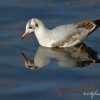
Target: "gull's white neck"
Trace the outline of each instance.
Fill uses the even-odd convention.
[[[49,41],[49,34],[50,36],[49,32],[50,30],[46,28],[42,22],[38,25],[40,26],[36,29],[35,30],[35,34],[40,45],[45,46],[46,46]]]

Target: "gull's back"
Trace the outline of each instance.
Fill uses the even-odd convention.
[[[61,38],[60,39],[60,40],[65,38],[71,35],[78,30],[76,29],[77,25],[75,24],[65,24],[67,25],[62,25],[57,27],[53,29],[52,28],[52,33],[51,33],[53,36],[53,38],[57,39]],[[58,34],[59,34],[59,35],[58,36]],[[57,38],[57,37],[58,37],[59,38]]]

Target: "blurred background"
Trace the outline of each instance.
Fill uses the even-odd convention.
[[[25,65],[23,57],[20,52],[23,52],[29,56],[29,58],[34,59],[34,56],[36,56],[39,49],[39,45],[34,33],[32,34],[26,39],[22,41],[21,38],[22,35],[25,30],[25,26],[28,20],[33,17],[38,18],[43,21],[48,28],[51,29],[59,25],[63,24],[67,24],[74,23],[82,21],[89,20],[99,19],[100,17],[100,0],[0,0],[0,100],[53,100],[57,99],[58,100],[81,100],[89,100],[91,96],[84,96],[83,93],[86,92],[95,91],[96,89],[100,90],[100,65],[99,63],[95,63],[87,64],[87,66],[82,68],[79,68],[79,66],[74,64],[76,67],[71,66],[70,64],[66,67],[65,65],[64,68],[60,62],[60,65],[58,60],[57,62],[57,57],[53,57],[49,55],[51,59],[48,63],[44,64],[43,68],[41,68],[37,70],[31,70],[30,68],[26,68]],[[97,54],[98,58],[100,58],[100,28],[99,28],[92,34],[89,37],[85,42],[88,46],[92,48]],[[100,96],[96,96],[95,95],[94,100],[99,100]],[[54,55],[55,53],[56,52],[54,52],[49,51]],[[39,61],[41,61],[42,57],[40,57]],[[56,55],[60,55],[57,52],[56,53]],[[46,49],[44,49],[45,53]],[[61,57],[63,57],[61,53]],[[66,63],[68,62],[66,59]]]

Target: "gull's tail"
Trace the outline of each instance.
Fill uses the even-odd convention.
[[[93,21],[96,26],[99,27],[100,27],[100,19],[95,20]]]

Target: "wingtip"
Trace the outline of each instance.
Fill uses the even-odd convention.
[[[96,27],[100,27],[100,19],[95,20],[93,22],[98,26]]]

